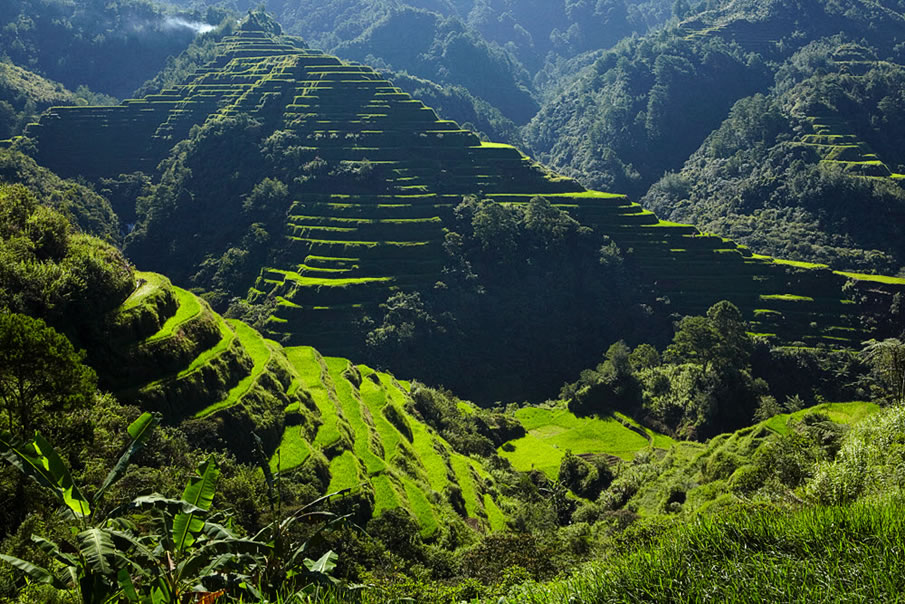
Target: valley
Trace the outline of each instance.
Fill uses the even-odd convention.
[[[0,511],[0,602],[455,602],[892,600],[901,592],[900,527],[905,385],[903,250],[902,68],[905,7],[899,0],[858,0],[816,5],[767,1],[518,3],[501,0],[269,2],[257,7],[200,0],[77,6],[18,0],[0,18],[0,491],[11,504]]]

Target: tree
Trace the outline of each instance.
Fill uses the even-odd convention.
[[[868,363],[880,382],[884,384],[895,401],[900,404],[905,403],[905,343],[896,338],[891,338],[880,341],[872,340],[867,342],[859,355]]]
[[[4,428],[17,438],[26,438],[46,419],[45,412],[68,410],[88,404],[95,390],[96,376],[93,370],[83,364],[83,353],[77,352],[67,338],[46,325],[42,320],[15,313],[2,313],[0,317],[0,414],[5,420]]]
[[[672,344],[667,348],[666,357],[673,362],[689,361],[702,365],[705,374],[715,364],[723,368],[738,369],[745,366],[750,355],[751,341],[746,332],[746,325],[738,308],[728,301],[720,301],[709,308],[705,317],[699,316],[685,317],[678,323]]]

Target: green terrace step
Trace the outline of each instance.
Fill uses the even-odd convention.
[[[382,219],[374,218],[320,216],[292,215],[289,219],[289,225],[308,226],[320,226],[353,227],[360,229],[368,227],[394,227],[427,226],[442,228],[443,222],[439,216],[408,218],[388,218]]]

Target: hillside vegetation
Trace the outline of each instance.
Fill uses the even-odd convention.
[[[902,159],[899,141],[904,127],[900,120],[902,66],[876,59],[880,51],[835,39],[812,44],[799,51],[778,74],[773,93],[741,99],[733,107],[726,120],[689,159],[682,169],[668,175],[652,187],[642,202],[669,219],[687,221],[735,239],[757,250],[797,260],[823,263],[860,272],[900,272],[902,264],[898,230],[904,194],[897,177]]]
[[[901,143],[905,4],[900,0],[676,2],[455,0],[280,2],[77,3],[19,0],[0,12],[0,125],[13,137],[0,148],[0,501],[0,601],[15,604],[382,602],[814,601],[896,601],[902,591],[901,532],[905,382],[900,232],[905,166]],[[552,171],[513,146],[516,142],[592,186]],[[122,104],[90,91],[139,88]],[[109,70],[93,68],[110,52]]]
[[[113,3],[91,0],[76,3],[59,0],[9,0],[0,13],[0,47],[6,60],[74,90],[82,86],[95,92],[123,99],[164,67],[169,56],[181,53],[200,30],[211,27],[202,22],[201,15],[169,11],[167,5],[131,0]],[[212,10],[206,16],[216,26],[225,15],[223,11]]]
[[[644,342],[669,313],[700,314],[720,298],[733,301],[757,332],[783,342],[855,346],[868,337],[887,334],[884,316],[902,284],[895,280],[874,280],[754,255],[731,241],[701,233],[689,225],[665,222],[623,196],[585,190],[575,181],[553,174],[511,146],[484,142],[396,88],[371,68],[341,61],[280,34],[279,26],[262,13],[255,13],[205,51],[211,60],[176,85],[114,107],[52,109],[17,145],[37,144],[37,159],[62,173],[100,178],[118,198],[137,189],[142,195],[134,207],[118,204],[121,215],[138,221],[126,241],[126,252],[138,263],[163,272],[183,285],[203,288],[214,307],[248,319],[269,336],[284,343],[314,345],[328,354],[351,355],[368,343],[374,363],[458,389],[468,397],[490,402],[509,396],[537,400],[551,396],[576,367],[591,365],[605,343],[621,338]],[[452,352],[469,342],[479,351],[478,365],[490,371],[463,380],[465,358]],[[85,138],[97,140],[103,152],[77,153]],[[493,360],[512,358],[503,368]],[[507,347],[526,352],[517,358]]]

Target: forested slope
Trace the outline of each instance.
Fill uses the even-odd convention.
[[[729,236],[765,253],[865,272],[900,273],[903,263],[901,228],[905,198],[901,178],[902,164],[901,142],[905,126],[901,119],[903,66],[878,57],[879,51],[836,39],[812,43],[800,51],[779,71],[772,93],[741,99],[732,109],[727,119],[686,162],[683,168],[656,183],[642,202],[669,219],[693,222],[703,229]]]
[[[118,172],[146,171],[155,183],[133,208],[120,208],[139,219],[125,249],[138,262],[169,274],[180,283],[204,288],[221,310],[232,300],[233,309],[283,341],[325,347],[332,354],[351,354],[367,341],[379,361],[434,381],[474,388],[468,395],[492,401],[520,382],[527,398],[550,395],[576,366],[588,366],[600,353],[601,343],[657,330],[657,321],[636,318],[701,313],[721,298],[737,303],[759,332],[783,341],[853,345],[886,326],[882,318],[901,282],[859,277],[845,294],[841,288],[852,275],[760,257],[728,240],[699,233],[692,226],[662,221],[624,196],[585,190],[575,181],[555,175],[510,146],[484,142],[401,91],[369,67],[341,61],[279,34],[279,26],[257,12],[211,48],[212,60],[176,85],[115,107],[52,109],[18,144],[37,143],[38,159],[62,173],[115,179]],[[492,371],[461,384],[465,360],[450,354],[468,342],[475,343]],[[98,154],[77,153],[85,139],[97,141]],[[516,355],[505,353],[498,343],[519,343]],[[542,355],[531,353],[551,341],[562,342]],[[504,370],[489,361],[512,357]],[[525,307],[526,291],[537,304]]]

